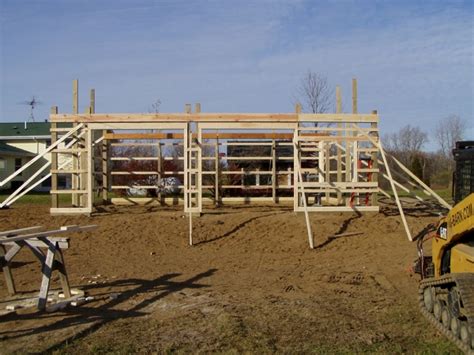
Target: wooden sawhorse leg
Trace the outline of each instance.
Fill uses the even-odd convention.
[[[10,295],[15,295],[16,291],[14,283],[13,278],[9,264],[9,259],[8,261],[5,255],[6,255],[6,250],[4,245],[0,243],[0,263],[2,267],[3,272],[5,276],[6,283],[8,291]],[[19,247],[15,245],[13,248],[18,248],[19,250]]]
[[[38,309],[43,311],[46,307],[47,300],[51,279],[53,269],[57,269],[59,272],[60,281],[65,298],[71,298],[71,293],[68,279],[61,248],[60,250],[58,242],[53,242],[45,238],[38,238],[49,245],[42,269],[42,282],[41,284],[38,302]]]

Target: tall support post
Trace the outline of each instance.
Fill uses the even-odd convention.
[[[294,193],[293,197],[294,201],[294,211],[298,210],[300,201],[299,186],[298,182],[299,180],[299,166],[298,162],[300,161],[299,142],[296,140],[299,135],[298,128],[300,123],[297,123],[294,130],[293,158],[293,187]],[[297,115],[301,114],[302,108],[300,103],[295,103],[295,111]]]
[[[188,212],[189,224],[189,245],[193,246],[193,238],[192,231],[193,233],[192,218],[192,195],[189,191],[192,190],[192,178],[190,172],[192,168],[192,164],[191,160],[192,152],[190,151],[191,147],[191,141],[192,137],[191,130],[191,126],[188,121],[185,128],[183,137],[184,153],[184,213]],[[186,103],[185,108],[185,113],[191,113],[191,105]]]
[[[220,205],[219,183],[220,177],[220,166],[219,145],[219,139],[217,135],[215,143],[215,194],[215,201],[214,201],[216,206]]]
[[[273,203],[278,203],[277,190],[277,171],[276,166],[277,160],[276,143],[274,138],[272,141],[272,148],[271,146],[272,152],[272,157],[271,155],[272,161],[272,195]]]
[[[79,88],[78,79],[74,79],[73,82],[73,104],[72,108],[73,114],[78,114],[79,106]]]
[[[338,145],[337,148],[337,175],[336,180],[337,178],[337,183],[341,183],[342,181],[342,153],[341,149]],[[342,114],[342,105],[341,90],[340,86],[336,86],[336,113],[340,114],[341,112]],[[342,193],[339,191],[337,191],[337,203],[338,205],[342,204]],[[340,132],[342,127],[342,123],[338,121],[337,126]]]
[[[357,99],[358,101],[357,86],[357,80],[358,79],[354,78],[352,80],[352,112],[353,114],[357,114],[358,112],[358,104]]]
[[[79,174],[78,172],[79,180],[79,188],[82,192],[89,188],[93,191],[93,179],[89,183],[89,167],[89,160],[93,160],[93,147],[92,149],[93,136],[91,136],[89,141],[89,133],[90,129],[87,125],[85,137],[81,137],[82,147],[83,151],[79,153]],[[81,207],[88,207],[88,195],[89,195],[88,191],[86,196],[84,193],[79,194],[79,203]],[[86,113],[90,113],[90,107],[87,107]],[[93,166],[93,163],[90,165]]]
[[[190,154],[189,150],[191,147],[190,143],[191,137],[190,138],[191,132],[191,126],[189,122],[186,125],[183,137],[183,145],[184,155],[183,159],[184,164],[183,168],[184,172],[184,198],[185,212],[188,211],[191,206],[192,202],[190,200],[190,195],[188,191],[190,188],[192,182],[189,171],[191,167]],[[185,104],[184,110],[186,114],[190,114],[192,110],[191,104]],[[191,243],[191,239],[192,221],[190,216],[190,245]]]
[[[86,198],[84,198],[85,207],[91,212],[92,212],[94,194],[93,193],[94,174],[93,153],[93,132],[89,125],[86,128],[86,136],[85,140],[86,152],[83,152],[84,160],[85,163],[82,169],[86,169],[86,173],[84,174],[84,178],[87,178],[85,185],[87,193]]]
[[[325,176],[323,173],[325,170],[325,160],[324,156],[325,150],[325,143],[327,143],[323,141],[319,141],[318,144],[318,182],[320,183],[324,182]]]
[[[326,142],[325,147],[324,153],[325,155],[325,181],[326,183],[330,183],[330,155],[329,157],[330,151],[330,146],[329,142]],[[325,195],[326,203],[329,204],[330,200],[330,194],[329,189],[326,189]]]
[[[202,211],[202,152],[202,129],[199,123],[197,122],[195,123],[196,137],[194,138],[194,142],[191,142],[191,146],[193,146],[197,149],[197,153],[195,156],[196,161],[195,164],[196,170],[195,176],[197,195],[196,199],[199,215]],[[195,103],[195,113],[201,113],[201,103]]]
[[[51,170],[53,171],[51,175],[51,190],[58,190],[58,176],[56,172],[58,169],[58,153],[52,151],[51,152]],[[53,122],[51,124],[51,144],[53,144],[57,141],[58,135],[57,130],[56,132],[57,127],[57,123]],[[52,208],[58,208],[59,202],[59,198],[58,194],[51,194],[51,204]],[[58,114],[58,106],[53,106],[50,110],[50,114]]]
[[[198,122],[196,124],[197,137],[195,139],[195,145],[197,148],[197,153],[196,157],[197,161],[196,164],[197,172],[196,176],[197,192],[197,203],[199,214],[202,212],[202,155],[202,129]],[[200,109],[200,103],[199,105],[199,111]],[[197,104],[196,107],[197,110]]]
[[[102,198],[103,204],[109,204],[108,194],[110,183],[110,175],[109,162],[110,142],[108,139],[103,139],[102,144]],[[104,138],[107,132],[108,131],[104,130],[102,132]]]
[[[79,100],[79,87],[78,80],[74,78],[73,83],[73,90],[72,113],[74,114],[78,114]],[[79,176],[77,173],[73,173],[71,177],[72,190],[79,190]],[[79,166],[79,158],[77,152],[71,154],[72,162],[72,169],[77,171]],[[73,193],[71,197],[73,206],[79,206],[79,194]],[[72,146],[73,150],[78,148],[78,143],[76,143]],[[73,138],[79,139],[76,133]],[[73,124],[73,127],[77,125],[78,124]]]
[[[377,152],[372,152],[371,154],[372,168],[374,169],[378,169],[378,156]],[[373,206],[377,206],[378,204],[378,195],[376,192],[371,194],[371,205]],[[371,181],[373,182],[377,182],[378,184],[378,173],[374,171],[371,175]],[[371,135],[375,138],[373,139],[378,140],[378,131],[373,131],[375,132],[371,132]],[[379,125],[375,122],[370,124],[372,129],[377,129]],[[373,110],[371,114],[377,114],[377,110]],[[376,148],[375,144],[373,147]]]
[[[190,163],[189,158],[190,154],[189,154],[188,150],[190,146],[189,143],[190,125],[191,124],[187,123],[184,132],[183,137],[184,155],[183,159],[184,165],[183,169],[184,171],[184,204],[185,212],[187,212],[190,206],[189,195],[188,191],[190,186],[189,165]]]
[[[356,182],[358,179],[357,166],[358,168],[358,152],[357,147],[358,143],[355,139],[352,143],[352,162],[348,165],[346,162],[346,168],[352,170],[352,177],[348,181]],[[357,115],[358,111],[358,96],[357,79],[353,77],[352,82],[352,113]],[[352,135],[353,137],[357,136],[357,132],[353,131]],[[356,204],[357,204],[359,198],[355,198]],[[347,149],[346,154],[349,150],[349,156],[350,154],[350,149]]]
[[[95,113],[95,89],[90,89],[89,94],[89,105],[88,109],[90,115]],[[102,190],[102,188],[98,186],[98,182],[95,175],[93,175],[93,189],[98,192]],[[99,135],[103,132],[99,131],[94,131],[92,136],[94,141],[99,138]],[[95,168],[96,164],[95,163],[95,159],[97,159],[101,158],[100,156],[96,157],[94,153],[94,148],[92,151],[93,167]]]
[[[184,134],[184,157],[185,191],[185,212],[194,213],[201,213],[202,209],[202,148],[202,129],[197,122],[187,122]],[[187,104],[185,107],[186,113],[191,113],[191,105]],[[194,129],[197,135],[193,136],[193,131]],[[193,203],[193,196],[194,200],[194,206]]]
[[[91,89],[90,92],[90,112],[91,114],[95,113],[95,89]]]
[[[157,165],[158,183],[161,187],[162,182],[165,177],[163,173],[164,172],[163,163],[162,144],[160,140],[158,140],[157,149],[157,159],[158,157]],[[160,205],[164,205],[165,202],[164,195],[161,191],[161,189],[160,189],[157,197],[160,203]]]

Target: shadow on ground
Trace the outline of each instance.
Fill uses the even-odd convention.
[[[47,321],[56,318],[63,318],[48,324],[37,327],[0,331],[0,340],[16,339],[37,334],[53,332],[81,325],[86,327],[72,336],[57,343],[44,351],[51,351],[59,348],[65,344],[94,332],[104,325],[116,319],[139,317],[146,315],[145,308],[151,304],[173,293],[188,289],[208,288],[210,286],[198,282],[213,275],[218,269],[209,269],[208,271],[198,274],[184,281],[172,281],[182,274],[177,273],[167,274],[152,280],[135,279],[119,280],[99,285],[93,285],[82,287],[86,291],[98,287],[108,287],[112,290],[105,295],[96,295],[97,299],[107,302],[99,307],[88,306],[70,307],[59,313],[38,312],[25,314],[12,314],[2,317],[1,322],[16,321],[25,321],[31,319],[43,319]],[[136,295],[145,295],[145,299],[127,309],[118,309],[120,305],[124,306],[124,304]],[[114,297],[109,297],[122,288],[130,288]]]

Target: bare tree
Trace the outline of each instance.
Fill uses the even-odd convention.
[[[396,152],[405,152],[410,154],[412,153],[421,151],[423,147],[428,141],[428,137],[427,133],[423,132],[419,127],[408,125],[403,127],[396,133],[387,134],[384,138],[384,142],[388,150]]]
[[[295,101],[301,103],[303,111],[311,113],[324,113],[330,110],[332,102],[331,95],[331,91],[326,77],[312,71],[308,70],[301,79],[299,85],[296,90]]]
[[[422,179],[425,179],[425,170],[427,162],[425,155],[422,151],[423,146],[428,142],[428,135],[418,127],[409,125],[406,125],[397,132],[385,135],[384,138],[385,148],[405,165],[411,169],[416,175]]]
[[[466,122],[459,116],[453,114],[439,120],[434,132],[434,137],[438,144],[441,151],[446,158],[450,159],[452,156],[451,150],[455,147],[455,142],[462,140],[467,126]]]

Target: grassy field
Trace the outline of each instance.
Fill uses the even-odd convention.
[[[30,193],[23,196],[14,203],[16,204],[34,204],[47,205],[51,203],[50,194],[46,193],[34,192],[36,193]],[[59,195],[59,199],[61,203],[66,203],[70,200],[70,196],[66,195]],[[4,201],[10,194],[1,193],[0,196],[0,201]]]

